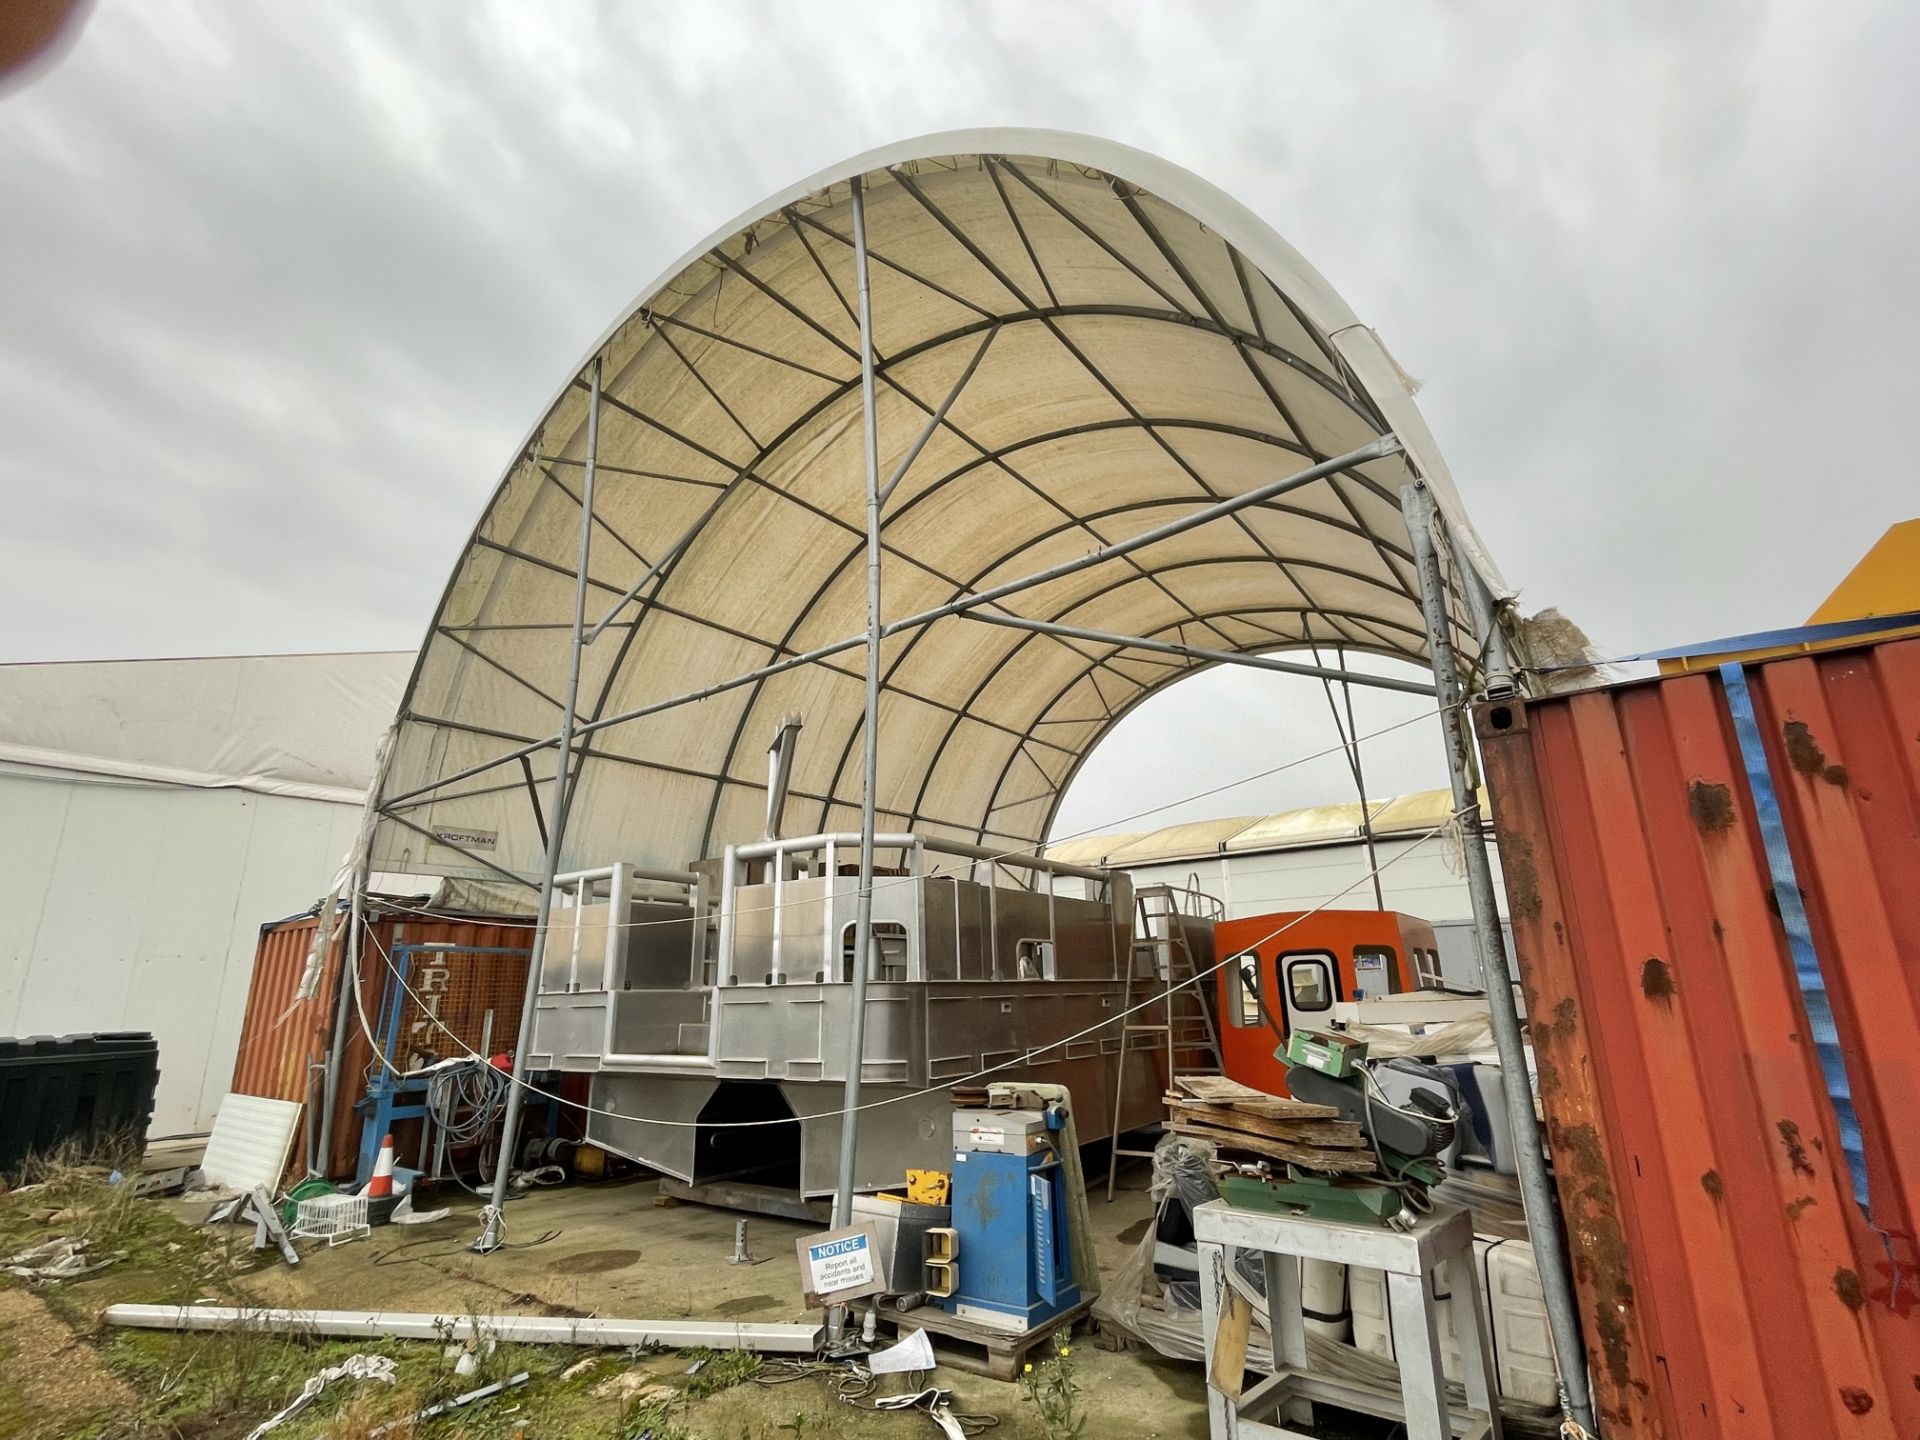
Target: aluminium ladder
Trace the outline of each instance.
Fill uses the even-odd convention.
[[[1148,1055],[1165,1048],[1167,1090],[1173,1090],[1178,1075],[1223,1075],[1224,1069],[1213,1014],[1186,938],[1187,922],[1198,920],[1211,924],[1225,917],[1221,902],[1196,890],[1157,883],[1135,891],[1136,936],[1131,953],[1129,981],[1139,979],[1140,958],[1149,956],[1148,977],[1161,986],[1158,1019],[1147,1019],[1156,1012],[1150,1004],[1134,1015],[1130,985],[1115,1072],[1107,1194],[1110,1203],[1114,1196],[1120,1158],[1150,1158],[1153,1151],[1120,1148],[1128,1057],[1138,1051]],[[1204,1056],[1200,1063],[1182,1063],[1182,1057]],[[1136,1034],[1157,1037],[1136,1046]]]

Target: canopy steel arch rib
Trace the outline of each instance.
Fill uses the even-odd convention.
[[[1359,415],[1404,437],[1417,474],[1432,476],[1438,500],[1452,515],[1458,508],[1446,471],[1425,428],[1378,345],[1357,328],[1354,314],[1315,269],[1257,216],[1202,180],[1153,157],[1090,137],[1061,135],[1038,131],[978,130],[893,144],[807,176],[705,237],[667,268],[596,342],[587,362],[598,352],[603,358],[603,388],[609,398],[639,401],[643,409],[656,410],[645,389],[629,392],[629,377],[614,383],[607,367],[626,364],[626,355],[646,339],[635,327],[657,324],[676,330],[675,343],[755,434],[771,436],[786,419],[804,423],[812,399],[847,383],[858,368],[841,302],[810,286],[804,303],[817,313],[831,310],[844,343],[818,354],[809,334],[792,346],[772,337],[788,334],[786,318],[771,311],[769,299],[760,293],[744,297],[731,286],[737,280],[781,280],[788,258],[801,268],[811,264],[796,243],[786,256],[754,244],[767,238],[762,222],[770,221],[804,233],[810,249],[827,258],[822,242],[832,230],[846,234],[848,183],[856,175],[869,177],[866,197],[869,227],[882,216],[874,204],[884,196],[890,216],[919,208],[904,194],[896,198],[887,177],[905,174],[919,188],[972,238],[994,264],[1005,267],[1020,293],[1052,312],[1120,315],[1151,311],[1161,325],[1127,338],[1135,349],[1154,347],[1151,329],[1171,323],[1197,332],[1220,330],[1178,279],[1140,236],[1138,224],[1123,226],[1123,201],[1136,194],[1157,228],[1231,323],[1246,328],[1246,338],[1226,337],[1225,356],[1237,340],[1277,384],[1287,405],[1304,404],[1314,413],[1311,423],[1335,425],[1328,435],[1351,434],[1350,416]],[[925,289],[902,314],[901,346],[925,345],[930,328],[953,334],[953,315],[935,302],[943,291],[977,307],[960,313],[964,322],[989,320],[980,310],[1007,311],[1018,302],[987,287],[951,248],[951,236],[910,227],[899,255],[887,245],[870,249],[870,262],[891,278],[898,261],[902,295]],[[661,365],[673,367],[676,385],[684,384],[693,408],[669,406],[657,416],[686,438],[740,455],[717,409],[708,421],[694,416],[712,398],[672,360],[664,345],[656,345]],[[385,796],[422,785],[433,776],[470,763],[425,744],[404,752],[394,764],[382,766]],[[706,311],[697,303],[719,279],[718,270],[728,270],[729,320],[716,319],[708,338],[732,353],[722,361],[685,343],[704,328]],[[1351,473],[1340,482],[1371,522],[1375,506],[1368,494],[1391,500],[1369,476]],[[533,427],[532,446],[558,422],[584,430],[578,396],[565,408],[556,397],[545,421]],[[784,372],[778,401],[740,405],[734,399],[755,388],[755,377],[777,368]],[[698,659],[676,663],[663,676],[667,693],[705,683]],[[456,702],[482,706],[503,689],[501,676],[489,674],[464,692],[453,691]],[[450,578],[439,620],[464,619],[454,604],[471,608],[475,593],[459,589],[462,573]],[[670,447],[663,441],[629,462],[630,468],[669,471],[684,469],[669,459]],[[489,513],[513,518],[514,475],[506,476],[489,502]],[[844,590],[832,608],[842,617],[827,633],[847,633],[857,594]],[[1110,238],[1117,255],[1087,240],[1061,213],[1084,217],[1097,235]],[[1463,542],[1504,601],[1504,586],[1467,531]],[[1379,574],[1391,584],[1408,574],[1403,556],[1391,554]],[[1063,272],[1091,255],[1091,267],[1074,273],[1070,289],[1052,289],[1057,267]],[[1234,489],[1246,482],[1245,469],[1258,455],[1230,456]],[[520,836],[521,853],[512,863],[523,873],[534,872],[538,850],[528,852]],[[1201,420],[1229,415],[1232,408],[1200,404],[1193,411]],[[622,706],[581,705],[594,718],[652,697],[644,694]],[[695,555],[684,555],[646,588],[687,569]],[[1236,629],[1222,650],[1237,650],[1258,639]],[[1236,286],[1254,291],[1257,300],[1242,313],[1233,295]],[[409,698],[428,676],[423,657],[409,683]],[[709,673],[720,673],[758,662],[742,656]],[[1357,441],[1332,440],[1315,432],[1317,443],[1332,450]],[[485,576],[492,557],[480,557],[474,575]],[[1299,354],[1276,356],[1271,347],[1276,341]],[[710,488],[723,489],[729,471],[720,471]],[[1359,630],[1348,630],[1347,637],[1371,649]],[[493,535],[500,531],[483,520],[475,532]],[[543,688],[558,694],[559,683],[540,677]],[[1137,271],[1157,282],[1143,290]],[[1199,229],[1172,223],[1169,218],[1197,222]],[[642,491],[631,508],[644,508],[647,499]],[[512,609],[501,606],[497,618],[510,618]],[[1088,615],[1089,624],[1101,624],[1105,615]],[[585,388],[570,375],[565,388]],[[648,820],[633,828],[661,829]],[[497,598],[490,592],[481,599],[488,606]],[[1124,374],[1113,374],[1131,394]],[[885,370],[876,351],[876,372]],[[1124,623],[1115,629],[1146,628]],[[1219,356],[1204,362],[1218,368]],[[1191,631],[1180,639],[1199,641]],[[621,585],[641,572],[637,566]],[[555,588],[536,576],[533,583]],[[791,216],[805,217],[793,228]],[[851,298],[843,282],[841,298]],[[991,317],[1005,324],[1005,313]],[[465,656],[477,670],[482,663]]]
[[[1229,516],[1278,495],[1358,465],[1403,452],[1399,438],[1388,434],[1345,454],[1331,458],[1288,477],[1223,500],[1189,515],[1077,558],[888,624],[883,633],[888,636],[992,603],[1011,594],[1041,585],[1172,538],[1213,520]]]
[[[1434,686],[1320,666],[1276,660],[1264,656],[1216,650],[1033,619],[1007,613],[967,612],[960,618],[1053,636],[1107,644],[1124,649],[1139,649],[1222,664],[1269,670],[1303,677],[1354,684],[1431,697],[1436,694]]]
[[[1032,574],[883,625],[881,639],[959,614],[1142,549],[1333,474],[1402,452],[1404,446],[1390,433],[1350,451],[1127,539]],[[574,737],[587,736],[713,696],[863,646],[868,640],[864,634],[847,637],[691,691],[573,728]],[[473,777],[558,743],[558,736],[522,747],[382,802],[381,809]]]
[[[989,327],[976,351],[939,406],[932,413],[922,431],[894,469],[879,495],[883,508],[946,416],[967,386],[1001,329],[998,324]],[[782,649],[798,634],[815,607],[860,552],[855,551],[835,566],[791,623],[781,642]],[[757,685],[739,712],[724,760],[716,770],[723,779],[730,771],[763,688]],[[702,849],[710,842],[724,794],[724,783],[715,783],[702,830]],[[828,796],[822,800],[823,822],[832,805],[830,784]],[[823,266],[820,272],[832,283]]]
[[[1053,724],[1111,726],[1141,701],[1158,692],[1158,686],[1144,686],[1123,703],[1122,710],[1095,717],[1055,717],[1050,713],[1084,680],[1093,681],[1096,667],[1090,664],[1058,688],[1039,706],[1026,734],[1031,739],[1039,726]],[[1282,615],[1303,619],[1314,613],[1307,606],[1261,606],[1253,609],[1230,607],[1207,613],[1207,619],[1231,619],[1254,626],[1274,638],[1274,648],[1291,648],[1311,644],[1310,638],[1292,636],[1256,620],[1255,616]],[[1395,648],[1374,646],[1362,651],[1426,667],[1425,656]],[[1091,745],[1077,752],[1059,786],[1051,792],[1056,805],[1091,749]],[[926,792],[939,762],[940,751],[929,764],[911,819],[921,819]],[[1032,795],[1019,802],[995,801],[985,811],[989,816],[1016,803],[1028,803],[1046,796]],[[1010,761],[989,793],[997,797],[1009,777]],[[1170,622],[1142,638],[1157,639],[1164,630],[1177,630],[1179,622]],[[994,668],[975,691],[975,697],[983,693],[1000,666]],[[998,664],[1002,665],[1020,649],[1016,645]],[[1084,601],[1068,606],[1062,614],[1072,614]],[[1045,833],[1048,825],[1042,825],[1039,833]],[[1417,636],[1424,642],[1424,629]],[[1192,673],[1191,669],[1182,669],[1181,674]]]
[[[887,384],[899,390],[891,375],[892,367],[946,343],[980,331],[996,331],[1008,324],[1031,322],[1046,324],[1056,316],[1126,315],[1216,333],[1235,345],[1256,348],[1325,386],[1333,396],[1351,407],[1353,401],[1332,386],[1319,370],[1264,338],[1217,326],[1207,319],[1182,312],[1159,312],[1146,307],[1079,305],[1027,309],[983,318],[926,340],[890,357],[882,368]],[[586,638],[592,644],[649,582],[667,571],[716,514],[733,487],[729,482],[696,482],[717,487],[720,492],[707,510],[697,517],[671,549],[659,558],[597,622]],[[675,318],[663,315],[655,317],[659,325],[673,325],[759,355],[766,353]],[[834,387],[802,417],[811,418],[849,394],[857,381],[833,380]],[[737,271],[795,316],[818,329],[818,323],[745,271]],[[757,463],[788,437],[783,434],[737,473],[736,481],[750,476]],[[1289,446],[1303,454],[1313,454],[1304,446]],[[996,452],[979,458],[989,461],[1001,458]],[[828,332],[821,332],[836,344],[841,343]],[[1378,490],[1363,475],[1360,482]],[[1391,502],[1391,497],[1381,490],[1381,497]],[[838,239],[830,229],[819,228]]]

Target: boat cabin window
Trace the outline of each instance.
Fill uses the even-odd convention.
[[[1258,992],[1260,981],[1258,955],[1250,951],[1235,957],[1231,963],[1234,989],[1226,1008],[1230,1023],[1238,1029],[1262,1024]]]
[[[1391,947],[1376,945],[1355,946],[1353,953],[1356,983],[1355,999],[1382,996],[1394,989],[1395,953]]]
[[[1301,1012],[1323,1011],[1330,1008],[1334,998],[1332,957],[1324,952],[1293,952],[1282,957],[1291,1010]]]
[[[871,923],[873,959],[869,972],[869,980],[887,982],[908,980],[908,935],[905,925],[897,922],[875,921]],[[850,923],[842,928],[842,974],[850,977],[855,941],[856,925]]]
[[[1446,982],[1443,975],[1439,956],[1436,950],[1423,947],[1414,947],[1410,950],[1415,974],[1415,984],[1417,989],[1432,989],[1445,988]]]
[[[1019,940],[1016,945],[1016,979],[1044,979],[1051,980],[1056,978],[1054,944],[1050,941],[1034,939]]]

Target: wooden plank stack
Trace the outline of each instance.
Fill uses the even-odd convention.
[[[1181,1093],[1166,1095],[1170,1131],[1214,1143],[1226,1158],[1244,1157],[1286,1162],[1332,1175],[1366,1175],[1376,1171],[1376,1158],[1357,1122],[1341,1120],[1334,1108],[1266,1094],[1221,1076],[1181,1076],[1174,1082]]]

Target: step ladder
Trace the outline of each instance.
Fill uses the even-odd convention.
[[[1201,977],[1185,933],[1189,924],[1213,925],[1225,917],[1222,902],[1195,889],[1156,883],[1135,891],[1136,936],[1133,944],[1127,1004],[1132,1009],[1131,982],[1145,976],[1159,987],[1158,1003],[1126,1015],[1116,1065],[1106,1199],[1113,1200],[1120,1158],[1151,1158],[1152,1150],[1121,1149],[1122,1117],[1130,1057],[1146,1058],[1151,1065],[1156,1052],[1165,1049],[1167,1087],[1171,1091],[1178,1076],[1221,1075],[1224,1069],[1212,1008],[1206,1001],[1213,976]],[[1135,1036],[1154,1037],[1142,1043]]]

